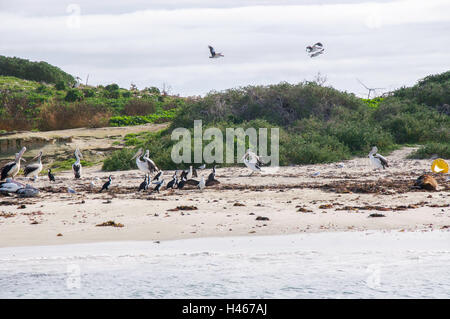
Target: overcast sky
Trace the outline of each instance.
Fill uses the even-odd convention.
[[[370,87],[381,87],[387,90],[414,83],[423,76],[450,70],[450,0],[365,1],[351,0],[296,1],[292,0],[188,0],[184,1],[166,0],[92,1],[0,0],[0,55],[16,56],[36,61],[45,61],[85,80],[89,73],[89,85],[116,83],[127,89],[134,82],[138,87],[170,85],[171,93],[185,95],[202,95],[211,90],[220,90],[253,84],[273,84],[285,81],[292,83],[313,79],[318,72],[327,77],[327,84],[363,96],[367,91],[357,82],[357,77]],[[305,47],[319,41],[324,44],[325,54],[311,59],[305,51]],[[209,59],[209,43],[226,56],[220,59]]]

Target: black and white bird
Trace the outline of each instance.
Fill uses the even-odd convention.
[[[162,177],[163,172],[161,169],[157,174],[156,176],[155,174],[154,180],[159,181],[160,181],[161,175]]]
[[[38,178],[39,173],[41,172],[43,168],[42,161],[42,156],[43,152],[41,150],[37,156],[33,158],[33,160],[37,158],[38,159],[37,163],[30,164],[25,167],[24,172],[24,176],[27,177],[33,177],[33,180],[37,180]]]
[[[211,55],[209,58],[218,58],[223,57],[225,56],[221,53],[216,53],[213,47],[209,45],[208,47],[210,51]]]
[[[212,171],[209,175],[207,180],[206,181],[205,186],[210,186],[221,183],[219,181],[215,179],[216,170],[216,166],[215,164]]]
[[[386,158],[382,156],[383,155],[377,153],[378,151],[377,147],[375,145],[370,152],[368,156],[373,166],[377,169],[379,168],[379,169],[383,168],[384,169],[389,166]]]
[[[186,182],[186,177],[184,176],[182,176],[180,181],[178,183],[177,188],[181,190],[185,186]]]
[[[156,184],[156,188],[155,186],[154,191],[158,192],[158,194],[161,188],[164,184],[164,183],[165,182],[163,178],[162,180],[156,183],[154,181],[154,184]]]
[[[177,176],[177,172],[176,170],[173,176],[172,175],[172,180],[168,182],[167,187],[166,185],[166,189],[173,189],[176,185],[177,187],[178,181]]]
[[[146,174],[151,174],[159,170],[158,168],[153,161],[149,157],[149,150],[146,151],[145,156],[142,148],[139,148],[139,149],[132,159],[136,159],[136,164],[139,170],[140,170]]]
[[[50,182],[55,182],[55,176],[51,173],[51,169],[49,167],[48,172],[48,177]]]
[[[323,53],[324,51],[323,44],[319,42],[318,42],[311,46],[307,46],[306,48],[306,52],[307,51],[311,58],[314,57],[315,57]]]
[[[246,153],[244,155],[242,159],[247,168],[248,168],[253,171],[252,172],[250,175],[251,175],[255,172],[261,172],[261,169],[262,161],[261,161],[259,156],[249,149],[248,149]]]
[[[102,192],[104,190],[109,190],[110,187],[112,182],[112,177],[110,174],[108,181],[105,183],[104,184],[102,187],[102,189],[98,192]]]
[[[196,169],[191,165],[189,170],[186,176],[186,179],[192,179],[192,177],[198,177],[198,175]]]
[[[20,162],[21,160],[25,161],[22,157],[25,151],[26,151],[26,147],[23,147],[20,152],[15,154],[15,160],[6,164],[1,170],[0,180],[3,180],[9,177],[14,178],[18,173],[20,169]]]
[[[74,154],[76,158],[76,162],[72,165],[72,169],[74,174],[75,179],[77,179],[81,178],[82,169],[81,160],[83,157],[81,153],[77,147]]]
[[[150,176],[146,174],[143,182],[140,184],[139,189],[138,191],[140,192],[142,190],[148,190],[148,187],[150,183]]]
[[[20,189],[24,188],[25,186],[25,185],[16,181],[15,181],[11,178],[6,178],[6,181],[4,182],[0,182],[0,193],[15,193]]]

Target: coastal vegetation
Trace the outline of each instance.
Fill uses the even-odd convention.
[[[192,137],[194,120],[202,120],[203,129],[218,127],[225,133],[225,128],[280,128],[280,165],[323,163],[338,161],[365,154],[375,145],[385,154],[403,145],[422,145],[412,156],[416,158],[435,156],[449,158],[450,128],[450,71],[421,79],[415,86],[401,88],[383,96],[370,99],[361,99],[353,94],[339,91],[318,81],[306,81],[295,84],[285,83],[263,86],[251,86],[229,89],[221,92],[213,91],[202,97],[189,98],[169,95],[155,87],[149,87],[139,90],[134,84],[129,89],[121,88],[116,84],[89,86],[79,83],[70,75],[57,68],[42,62],[36,63],[21,59],[0,57],[0,66],[7,65],[0,73],[0,131],[27,130],[49,130],[88,127],[123,126],[170,122],[168,128],[158,132],[147,132],[127,136],[123,142],[125,148],[112,153],[104,162],[103,170],[129,169],[135,166],[131,158],[138,147],[149,149],[152,159],[163,169],[172,169],[180,166],[171,161],[171,150],[176,141],[171,141],[171,133],[176,127],[188,128]]]

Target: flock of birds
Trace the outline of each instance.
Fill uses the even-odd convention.
[[[323,44],[320,42],[318,42],[314,44],[306,47],[306,51],[311,58],[316,57],[324,53],[324,49],[325,51]],[[216,58],[224,57],[225,56],[221,53],[216,53],[215,49],[211,46],[210,45],[208,46],[211,55],[208,57],[213,59]]]
[[[27,147],[23,147],[20,152],[16,153],[14,161],[8,163],[1,168],[0,187],[0,193],[17,193],[27,197],[36,196],[39,192],[37,189],[14,180],[14,177],[20,172],[21,161],[25,161],[23,157]],[[180,170],[176,170],[167,184],[165,189],[182,189],[187,185],[196,186],[200,191],[206,187],[221,183],[216,178],[216,165],[214,165],[211,172],[206,179],[202,175],[199,180],[198,170],[202,170],[206,168],[206,163],[196,168],[191,165],[189,170],[181,170],[180,175],[178,173]],[[158,168],[154,161],[149,156],[149,149],[144,153],[141,147],[133,157],[139,170],[145,174],[144,179],[138,188],[138,192],[148,190],[154,184],[153,192],[159,192],[165,184],[164,172]],[[245,165],[251,171],[251,175],[255,172],[262,172],[263,161],[257,154],[248,149],[242,158]],[[32,159],[38,161],[25,166],[24,171],[24,176],[36,181],[43,169],[42,158],[42,151]],[[372,164],[378,169],[389,167],[387,159],[378,153],[377,147],[373,147],[368,156]],[[82,175],[82,167],[81,160],[83,156],[78,148],[74,151],[75,161],[72,166],[72,169],[75,179],[80,179]],[[108,191],[112,184],[112,175],[111,174],[98,192]],[[48,168],[48,180],[53,183],[56,179],[50,168]],[[68,193],[77,193],[69,187],[68,186]],[[97,186],[93,180],[91,183],[91,189]]]

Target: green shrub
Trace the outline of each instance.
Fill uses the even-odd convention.
[[[66,90],[67,87],[65,82],[60,80],[60,81],[57,82],[55,86],[55,89],[58,90]]]
[[[107,159],[105,159],[103,163],[102,170],[107,171],[112,171],[125,170],[136,169],[136,165],[134,160],[132,158],[136,151],[129,149],[124,149],[113,152]]]
[[[83,92],[78,89],[73,88],[68,90],[64,99],[68,102],[72,102],[81,101],[83,98]]]
[[[438,142],[433,142],[422,145],[419,149],[408,156],[408,158],[417,159],[427,159],[435,155],[436,155],[441,158],[448,159],[450,159],[450,143],[448,140],[445,142],[440,143]]]

